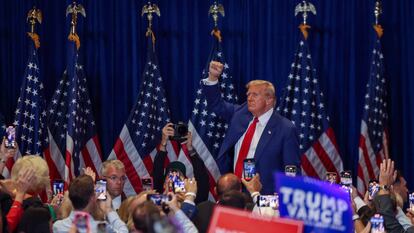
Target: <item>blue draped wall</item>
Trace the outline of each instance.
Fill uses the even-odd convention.
[[[371,53],[374,39],[373,22],[373,1],[349,0],[312,0],[318,11],[317,17],[311,16],[309,22],[312,26],[309,39],[314,65],[318,73],[332,125],[336,133],[340,151],[346,167],[356,171],[361,112],[368,77]],[[86,7],[87,19],[81,19],[78,30],[81,40],[81,52],[88,79],[91,98],[94,104],[94,112],[105,157],[108,155],[136,99],[145,55],[145,39],[146,21],[140,15],[141,7],[147,0],[85,0],[80,2]],[[299,34],[297,26],[301,21],[293,16],[294,6],[300,1],[290,0],[221,0],[226,10],[226,17],[219,22],[224,40],[224,51],[237,83],[237,93],[245,101],[244,83],[257,78],[270,80],[277,86],[279,93],[284,86],[298,42]],[[173,121],[187,120],[191,112],[195,88],[199,80],[210,49],[210,32],[212,28],[212,20],[206,16],[211,1],[199,0],[157,0],[162,16],[154,22],[159,59]],[[0,10],[0,109],[8,123],[12,122],[27,55],[26,13],[34,4],[43,11],[44,21],[38,30],[41,38],[40,60],[48,101],[65,67],[65,43],[69,28],[68,21],[64,16],[66,7],[72,1],[30,0],[7,1],[2,0]],[[382,42],[389,88],[389,97],[391,154],[410,181],[414,180],[412,151],[414,124],[414,78],[409,69],[414,67],[413,23],[414,1],[408,0],[384,1],[381,22],[385,30]]]

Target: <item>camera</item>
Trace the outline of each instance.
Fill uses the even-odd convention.
[[[188,131],[188,127],[185,123],[180,121],[176,124],[173,124],[172,127],[174,130],[174,135],[172,136],[170,136],[170,140],[179,141],[177,142],[182,142],[186,140],[186,138]]]

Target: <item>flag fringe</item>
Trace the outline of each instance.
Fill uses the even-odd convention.
[[[373,25],[373,27],[377,34],[378,38],[381,38],[383,34],[383,29],[381,25],[377,24]]]
[[[79,50],[80,46],[80,41],[79,36],[75,33],[76,34],[70,33],[69,37],[68,35],[68,40],[71,41],[75,42],[76,44],[77,50]]]
[[[211,35],[217,38],[217,39],[220,43],[222,41],[221,32],[219,29],[216,28],[212,30]]]
[[[308,32],[307,30],[311,28],[309,25],[305,24],[300,24],[298,28],[299,28],[303,35],[305,39],[305,41],[308,37]]]

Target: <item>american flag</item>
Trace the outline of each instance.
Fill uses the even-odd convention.
[[[326,172],[340,172],[343,168],[342,160],[338,152],[337,146],[333,130],[329,125],[329,119],[325,111],[325,106],[323,102],[323,94],[319,86],[315,70],[312,66],[311,56],[306,39],[302,37],[297,51],[295,54],[294,62],[292,63],[287,86],[280,100],[280,104],[277,109],[281,114],[291,120],[297,126],[299,133],[302,171],[304,175],[325,179]]]
[[[101,158],[101,152],[92,111],[91,103],[87,87],[87,82],[82,65],[79,62],[78,51],[73,41],[69,41],[67,53],[67,66],[62,78],[54,94],[48,109],[48,117],[47,121],[49,137],[49,154],[46,154],[46,159],[50,167],[55,166],[57,174],[50,175],[63,178],[68,183],[74,176],[78,175],[82,167],[91,167],[96,172],[100,170],[102,161]]]
[[[170,115],[159,67],[151,36],[148,36],[147,55],[143,76],[138,99],[130,114],[128,119],[122,129],[120,134],[108,159],[118,159],[124,163],[128,179],[125,183],[124,188],[124,192],[127,196],[136,194],[142,191],[141,179],[145,177],[150,177],[153,169],[153,161],[157,152],[157,147],[161,140],[162,129],[170,120],[169,115]],[[171,148],[171,143],[168,143],[167,148]]]
[[[225,136],[225,133],[228,127],[227,123],[213,112],[208,111],[206,97],[202,90],[202,82],[201,80],[195,95],[194,105],[191,118],[189,122],[189,129],[192,133],[193,137],[193,146],[203,160],[209,173],[210,187],[210,200],[214,195],[214,189],[217,180],[220,176],[220,172],[216,160],[222,142]],[[221,91],[221,95],[224,100],[231,103],[237,103],[238,100],[235,94],[235,88],[228,63],[226,63],[222,48],[221,41],[215,36],[213,36],[213,44],[211,52],[207,61],[206,67],[203,71],[203,79],[208,78],[208,72],[210,61],[218,61],[225,65],[219,83]]]
[[[369,80],[367,86],[367,92],[365,96],[365,101],[361,126],[361,133],[359,143],[359,155],[358,172],[357,187],[359,194],[363,195],[370,179],[376,179],[379,173],[379,165],[383,159],[388,157],[388,153],[387,126],[387,121],[388,117],[386,107],[387,109],[387,104],[386,100],[387,96],[386,85],[386,79],[384,74],[383,57],[380,41],[381,40],[377,39],[372,54],[372,60]]]
[[[16,128],[16,140],[19,147],[19,151],[16,157],[22,155],[31,154],[42,155],[44,150],[48,144],[46,126],[46,104],[43,92],[43,85],[41,81],[38,57],[38,51],[32,39],[29,44],[29,58],[25,70],[18,100],[14,124]],[[3,173],[3,175],[7,175],[6,173],[10,170],[14,162],[13,159],[9,159],[6,164],[6,168]]]

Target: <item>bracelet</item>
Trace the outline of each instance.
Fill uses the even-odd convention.
[[[361,218],[360,217],[358,214],[354,214],[352,217],[352,220],[355,221]]]
[[[260,193],[256,191],[252,193],[251,194],[252,199],[253,198],[260,195]]]
[[[196,198],[196,194],[193,192],[188,192],[184,195],[185,197],[190,196]]]

